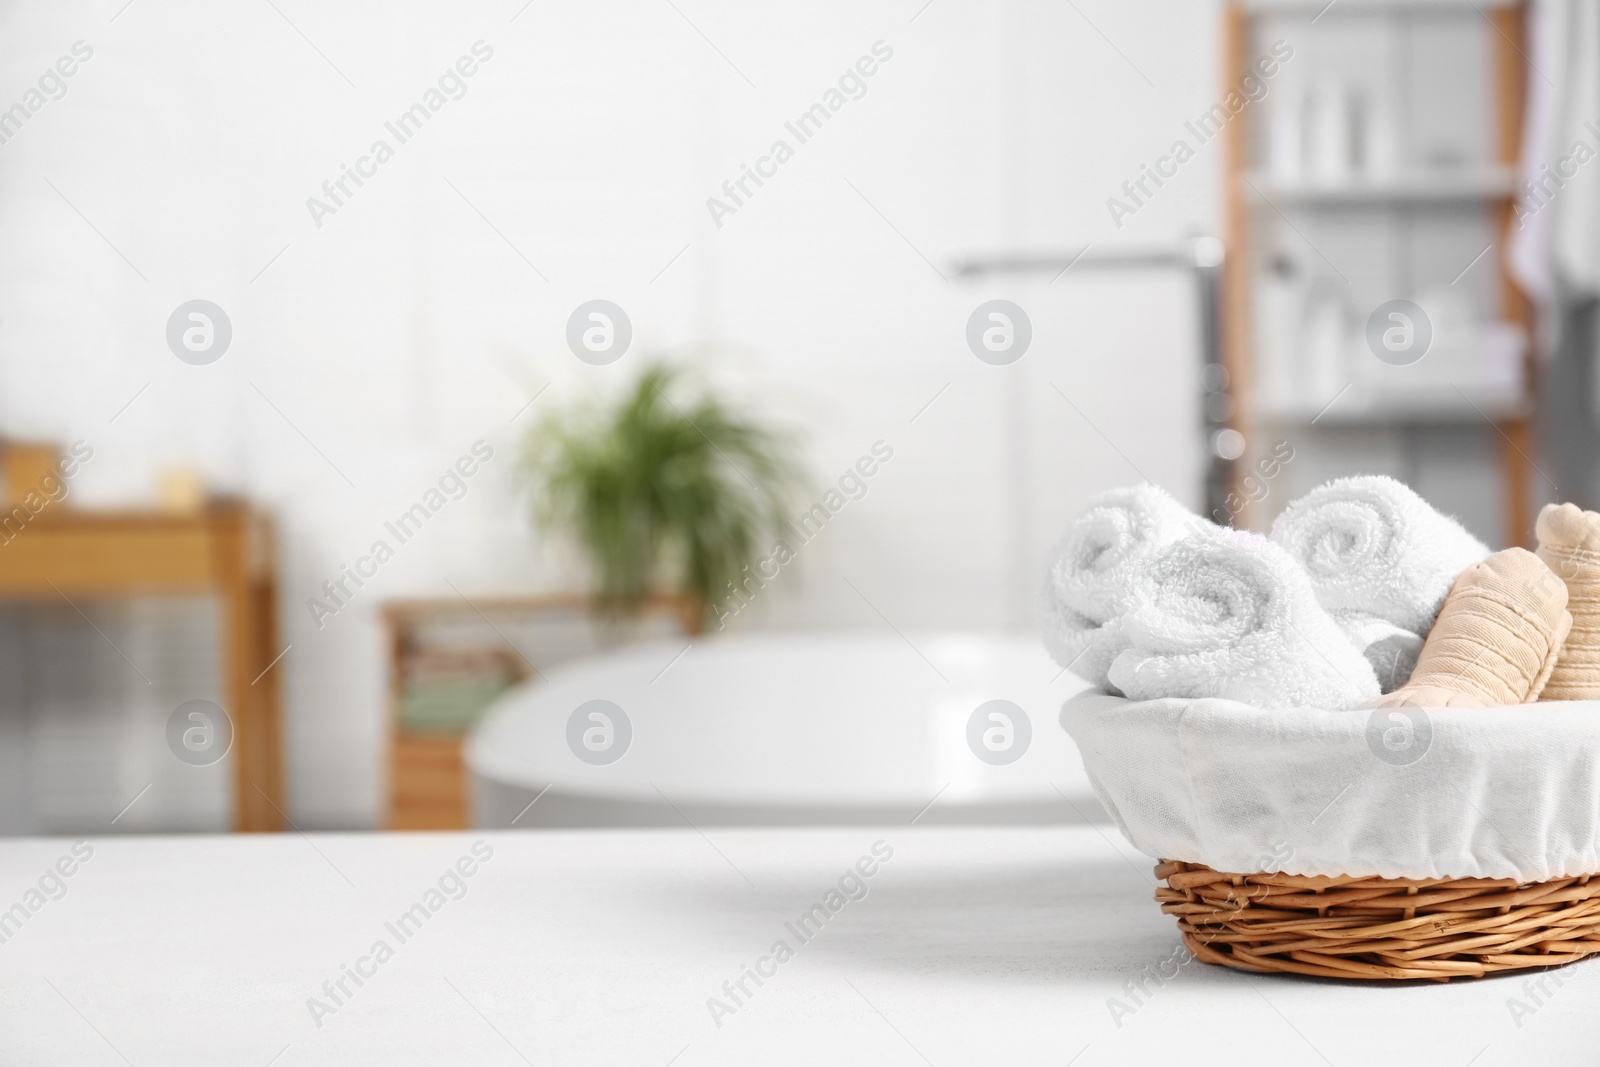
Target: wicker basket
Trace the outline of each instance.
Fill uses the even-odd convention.
[[[1533,883],[1488,879],[1407,880],[1370,877],[1333,878],[1260,873],[1227,875],[1195,862],[1162,861],[1154,873],[1166,883],[1155,891],[1164,913],[1176,916],[1186,947],[1203,962],[1260,973],[1283,973],[1363,980],[1447,980],[1513,970],[1557,966],[1600,952],[1600,875]]]

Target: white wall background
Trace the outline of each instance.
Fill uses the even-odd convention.
[[[290,814],[303,826],[374,824],[382,797],[383,677],[375,609],[386,596],[565,588],[577,582],[559,554],[538,551],[513,490],[515,439],[541,410],[625,383],[647,351],[690,353],[712,379],[805,431],[817,479],[829,482],[881,437],[896,456],[738,624],[744,626],[883,625],[841,579],[847,577],[903,627],[1027,628],[1030,579],[1050,534],[1089,493],[1146,475],[1198,503],[1197,345],[1191,293],[1180,279],[1153,274],[1025,279],[973,286],[938,277],[963,253],[1161,242],[1214,226],[1216,143],[1118,231],[1104,202],[1215,99],[1216,4],[1165,0],[820,2],[795,7],[698,0],[419,3],[153,0],[58,4],[37,0],[0,7],[0,107],[10,106],[78,39],[95,54],[0,152],[0,429],[11,436],[90,441],[96,452],[74,486],[80,506],[147,502],[163,468],[191,466],[274,509],[281,529]],[[480,437],[496,446],[496,460],[335,618],[316,630],[304,602]],[[704,203],[881,39],[895,50],[868,85],[739,212],[715,228]],[[481,38],[495,55],[345,207],[315,227],[305,204]],[[979,301],[1000,294],[1025,306],[1035,323],[1034,350],[1010,368],[983,365],[964,346],[965,319]],[[607,368],[580,364],[562,341],[571,309],[596,296],[622,304],[636,328],[633,351]],[[207,368],[181,364],[163,342],[168,314],[194,297],[221,304],[234,324],[231,351]]]

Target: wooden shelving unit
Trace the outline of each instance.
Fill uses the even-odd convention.
[[[415,598],[386,602],[382,610],[389,664],[389,798],[384,826],[392,830],[456,830],[470,826],[469,783],[462,750],[473,719],[499,691],[538,680],[558,665],[630,640],[697,633],[700,621],[693,604],[681,597],[655,596],[645,601],[638,619],[617,628],[598,619],[592,599],[577,593],[525,596]]]
[[[1452,119],[1479,107],[1484,119],[1479,157],[1431,167],[1406,158],[1378,173],[1307,177],[1277,173],[1266,161],[1272,131],[1262,111],[1284,104],[1287,72],[1261,103],[1246,107],[1223,129],[1223,224],[1226,249],[1221,363],[1226,371],[1231,411],[1225,423],[1243,435],[1249,450],[1231,465],[1230,484],[1242,500],[1253,461],[1282,436],[1322,449],[1315,435],[1392,432],[1396,440],[1413,442],[1430,433],[1468,434],[1479,425],[1498,467],[1498,530],[1479,531],[1508,545],[1526,545],[1531,539],[1533,374],[1529,305],[1507,267],[1527,69],[1523,3],[1500,0],[1352,0],[1329,6],[1325,0],[1258,0],[1230,3],[1224,10],[1222,81],[1235,88],[1271,38],[1285,38],[1314,70],[1319,38],[1351,52],[1365,26],[1390,57],[1426,55],[1438,63],[1439,50],[1459,41],[1462,67],[1453,71],[1484,90],[1482,100],[1461,99]],[[1494,271],[1492,280],[1472,279],[1484,299],[1474,308],[1521,333],[1521,385],[1486,393],[1441,382],[1435,390],[1391,391],[1380,385],[1344,399],[1343,409],[1330,394],[1275,408],[1263,398],[1259,300],[1272,233],[1290,233],[1310,244],[1307,234],[1336,231],[1326,219],[1367,220],[1376,232],[1397,231],[1383,275],[1404,280],[1403,290],[1456,284],[1406,244],[1427,237],[1446,242],[1452,223],[1466,231],[1486,225],[1489,247],[1477,267]],[[1348,77],[1413,94],[1392,106],[1410,117],[1421,112],[1433,87],[1424,73],[1382,83],[1376,56],[1368,67],[1351,70]],[[1281,500],[1264,499],[1235,517],[1238,525],[1263,526]],[[1344,281],[1356,303],[1368,279],[1350,264]],[[1381,299],[1416,299],[1414,291],[1384,291]],[[1358,308],[1363,317],[1383,300]],[[1304,350],[1293,350],[1290,359],[1307,359]]]
[[[82,511],[59,503],[46,507],[0,552],[0,601],[71,606],[90,601],[166,595],[217,596],[221,606],[222,629],[218,636],[223,680],[223,709],[232,723],[232,744],[227,756],[232,766],[233,829],[251,832],[281,830],[284,820],[281,711],[282,647],[279,643],[277,567],[270,517],[239,500],[218,500],[191,514],[148,511]]]

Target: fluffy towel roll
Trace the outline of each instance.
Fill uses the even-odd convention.
[[[1050,554],[1038,608],[1045,645],[1057,662],[1097,686],[1106,687],[1108,666],[1125,644],[1120,635],[1119,618],[1133,602],[1135,580],[1158,550],[1207,525],[1157,486],[1147,484],[1111,490],[1098,496],[1068,528]]]
[[[1133,699],[1218,697],[1270,708],[1305,707],[1340,710],[1368,703],[1380,694],[1373,668],[1317,600],[1309,579],[1286,551],[1257,534],[1230,530],[1211,536],[1189,538],[1166,548],[1149,566],[1140,590],[1141,604],[1123,618],[1121,630],[1129,646],[1116,657],[1110,669],[1110,681]]]
[[[1378,706],[1487,707],[1527,703],[1537,699],[1546,686],[1574,619],[1567,610],[1567,590],[1539,557],[1519,547],[1500,551],[1466,569],[1455,582],[1428,637],[1413,676],[1405,686],[1379,699]]]
[[[1600,698],[1600,515],[1569,504],[1545,506],[1537,521],[1538,555],[1565,586],[1572,626],[1541,699],[1548,700],[1584,700]]]
[[[1393,670],[1395,633],[1373,623],[1381,622],[1425,638],[1457,575],[1489,554],[1487,547],[1452,519],[1438,512],[1407,486],[1383,475],[1336,479],[1317,488],[1289,506],[1275,521],[1270,536],[1309,573],[1318,601],[1339,620],[1354,641],[1365,635],[1391,639],[1375,648],[1365,646],[1381,678],[1391,686],[1405,681],[1405,676]]]

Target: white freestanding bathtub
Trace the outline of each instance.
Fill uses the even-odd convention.
[[[1056,724],[1063,700],[1085,688],[1085,682],[1059,669],[1033,638],[966,635],[827,634],[734,636],[645,644],[552,669],[547,678],[506,694],[485,714],[466,745],[477,826],[553,827],[814,824],[1076,823],[1105,820],[1073,743]]]

